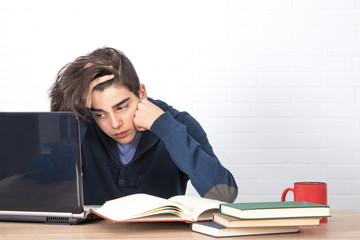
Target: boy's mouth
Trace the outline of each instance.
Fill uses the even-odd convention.
[[[124,131],[122,131],[115,134],[115,137],[118,138],[124,138],[127,134],[128,130]]]

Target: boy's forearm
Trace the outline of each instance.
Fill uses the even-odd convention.
[[[193,129],[197,129],[193,134],[197,139],[202,139],[201,144],[188,134],[188,130],[186,126],[178,122],[166,111],[154,124],[151,130],[163,140],[174,162],[182,172],[188,175],[193,185],[201,196],[220,200],[228,202],[234,201],[237,195],[237,187],[234,179],[230,172],[225,168],[221,164],[213,152],[204,132],[200,126]],[[189,116],[189,123],[194,125],[198,124],[193,118]]]

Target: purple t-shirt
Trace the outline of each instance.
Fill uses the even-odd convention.
[[[132,160],[137,148],[139,142],[142,134],[141,132],[137,132],[134,138],[130,143],[126,144],[122,144],[118,143],[119,155],[121,161],[123,165],[125,165],[129,163]]]

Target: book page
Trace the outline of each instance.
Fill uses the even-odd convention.
[[[216,200],[198,197],[186,195],[178,195],[180,196],[175,196],[169,199],[170,201],[182,204],[183,205],[192,213],[193,219],[193,220],[204,219],[212,219],[212,213],[214,212],[218,212],[219,206],[223,202]]]
[[[145,194],[134,194],[128,196],[108,201],[101,207],[93,210],[99,214],[105,217],[115,221],[120,221],[143,217],[144,216],[148,216],[160,213],[171,213],[184,216],[188,216],[188,211],[180,204],[169,201],[169,200],[158,197]],[[179,213],[184,212],[186,213]]]

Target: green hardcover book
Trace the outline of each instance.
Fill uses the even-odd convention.
[[[264,219],[287,218],[320,217],[329,217],[330,213],[329,206],[318,204],[302,201],[286,201],[284,202],[262,202],[242,203],[238,203],[220,204],[220,213],[226,215],[237,218],[242,219]]]

